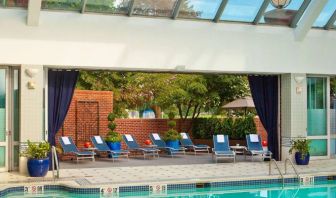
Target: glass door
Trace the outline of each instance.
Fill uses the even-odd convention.
[[[312,139],[310,152],[311,156],[320,157],[324,156],[328,156],[328,139],[327,116],[327,78],[321,77],[308,77],[307,80],[307,135],[308,139]]]
[[[336,156],[336,77],[332,77],[331,79],[330,77],[330,154],[332,158],[335,158]]]
[[[9,89],[10,91],[8,103],[9,109],[8,114],[9,112],[9,121],[8,119],[9,127],[9,131],[8,135],[9,143],[9,166],[8,166],[10,170],[14,170],[18,169],[19,163],[19,144],[20,140],[19,125],[20,127],[19,118],[19,96],[20,92],[19,85],[19,77],[20,73],[18,68],[12,67],[9,69],[10,75]]]
[[[8,169],[8,152],[7,123],[6,125],[7,119],[7,110],[6,112],[7,106],[7,82],[6,77],[7,69],[1,68],[0,69],[0,172],[7,171]]]

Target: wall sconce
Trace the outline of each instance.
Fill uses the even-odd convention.
[[[38,69],[34,69],[28,68],[30,69],[25,69],[25,72],[28,77],[32,78],[38,73]]]
[[[28,68],[26,69],[25,70],[26,76],[30,77],[28,78],[33,78],[35,77],[39,70],[37,69]],[[33,90],[31,89],[35,89],[36,87],[36,85],[35,81],[31,80],[30,79],[27,83],[27,88]]]
[[[297,83],[300,84],[302,83],[305,78],[304,76],[295,76],[294,78]]]
[[[35,89],[36,85],[37,84],[33,81],[28,81],[27,85],[28,89]]]
[[[305,78],[304,76],[295,76],[294,79],[296,82],[297,83],[296,88],[296,92],[297,94],[301,94],[303,90],[302,84],[301,84]]]

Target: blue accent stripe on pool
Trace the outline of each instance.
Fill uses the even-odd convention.
[[[197,189],[198,186],[203,187],[210,187],[214,188],[219,187],[232,187],[262,185],[278,184],[282,184],[282,179],[264,179],[260,180],[253,180],[231,181],[216,182],[200,183],[196,183],[174,184],[167,184],[167,190],[169,191],[188,190]],[[62,190],[73,193],[84,194],[100,194],[100,188],[76,188],[60,185],[44,185],[44,190],[48,191],[49,190]],[[149,192],[149,185],[139,185],[135,186],[119,186],[119,193],[145,192]],[[18,187],[11,187],[0,191],[0,197],[6,196],[8,193],[17,192],[24,192],[24,186],[20,186]],[[315,176],[314,179],[316,182],[319,181],[336,180],[336,176]],[[299,183],[296,177],[294,178],[285,178],[285,184]]]

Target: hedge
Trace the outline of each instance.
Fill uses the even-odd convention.
[[[198,118],[193,121],[192,133],[194,138],[199,139],[211,139],[213,135],[219,134],[223,134],[227,135],[232,139],[244,139],[247,134],[256,134],[256,127],[254,121],[254,116],[250,115],[248,116],[222,118]]]

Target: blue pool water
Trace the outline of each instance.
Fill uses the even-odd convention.
[[[281,185],[277,184],[269,185],[271,184],[264,185],[242,186],[238,186],[214,188],[205,188],[187,189],[175,191],[168,191],[167,193],[159,195],[154,195],[147,192],[142,192],[122,193],[117,196],[112,197],[158,197],[181,198],[218,198],[222,197],[229,198],[258,198],[256,197],[265,198],[288,198],[307,198],[305,197],[324,198],[326,197],[331,198],[336,198],[336,181],[325,181],[323,182],[317,182],[313,185],[303,186],[292,184],[291,185],[287,184],[283,189]],[[13,193],[9,194],[4,197],[55,197],[88,198],[111,197],[113,196],[104,196],[100,194],[77,194],[64,191],[46,191],[42,194],[35,194]]]

